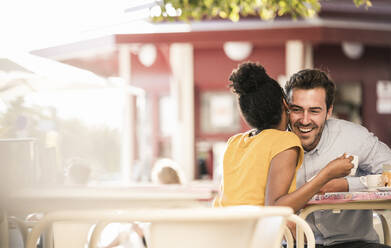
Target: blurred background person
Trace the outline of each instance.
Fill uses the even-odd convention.
[[[65,174],[65,179],[64,184],[67,185],[87,185],[91,177],[92,171],[88,161],[84,159],[76,157],[75,158],[71,158],[67,163],[64,174]]]

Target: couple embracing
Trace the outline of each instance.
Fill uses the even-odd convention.
[[[347,121],[331,118],[336,88],[334,83],[325,72],[315,69],[302,70],[291,76],[285,86],[285,92],[277,82],[268,75],[263,67],[256,63],[244,62],[229,76],[231,90],[237,95],[238,105],[241,115],[252,130],[232,136],[228,141],[223,160],[223,171],[222,190],[215,202],[215,206],[248,205],[275,205],[292,207],[296,213],[317,193],[358,191],[367,187],[359,181],[359,176],[381,173],[383,163],[391,163],[391,149],[366,129],[361,126]],[[373,216],[371,210],[345,210],[338,214],[327,211],[321,211],[311,214],[306,220],[310,225],[315,235],[317,247],[389,247],[378,243],[378,237],[373,227]],[[355,176],[348,176],[353,167],[351,155],[358,155],[359,163]]]

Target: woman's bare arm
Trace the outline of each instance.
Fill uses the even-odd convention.
[[[353,157],[345,158],[344,155],[330,162],[326,167],[322,169],[314,179],[304,184],[304,185],[293,192],[288,194],[288,191],[294,177],[298,158],[299,151],[299,147],[293,147],[281,152],[274,157],[271,161],[265,195],[265,205],[271,205],[288,206],[293,208],[295,212],[304,207],[306,203],[310,200],[312,196],[319,192],[323,185],[324,185],[333,178],[342,177],[348,174],[353,166],[350,162]]]

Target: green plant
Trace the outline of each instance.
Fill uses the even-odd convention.
[[[264,20],[270,20],[278,16],[289,15],[293,18],[310,18],[315,16],[320,11],[321,7],[320,0],[164,0],[160,2],[160,15],[155,14],[152,18],[156,21],[171,20],[180,20],[185,21],[217,18],[226,19],[236,22],[242,17],[249,16],[258,16]],[[353,3],[358,7],[363,5],[367,7],[371,6],[371,0],[353,0]]]

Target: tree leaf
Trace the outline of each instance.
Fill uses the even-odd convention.
[[[205,18],[211,18],[218,17],[224,19],[229,19],[235,22],[239,21],[241,16],[253,15],[257,15],[264,20],[270,20],[277,16],[290,15],[292,19],[299,18],[311,18],[315,17],[321,8],[320,0],[161,0],[162,15],[157,17],[153,17],[153,20],[157,21],[170,20],[183,20],[187,21],[192,19],[199,20]],[[168,16],[165,6],[170,3],[175,9],[181,10],[181,16],[177,17]],[[368,8],[372,6],[371,0],[352,0],[356,7],[364,6]]]

